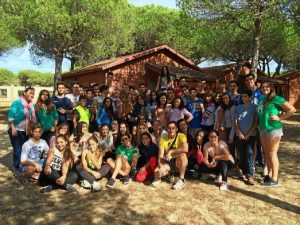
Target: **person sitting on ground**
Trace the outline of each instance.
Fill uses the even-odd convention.
[[[98,180],[109,173],[109,166],[105,164],[103,166],[103,157],[105,154],[99,147],[97,137],[93,136],[91,136],[88,140],[88,148],[84,150],[81,156],[81,164],[76,165],[76,170],[79,174],[82,179],[81,186],[85,188],[89,189],[93,192],[99,191],[101,188],[98,182],[96,181]]]
[[[78,178],[78,174],[74,171],[71,170],[74,164],[74,156],[70,148],[70,144],[67,136],[63,135],[58,135],[56,139],[56,146],[49,149],[48,155],[46,161],[43,171],[40,177],[40,182],[47,185],[41,189],[41,192],[44,193],[52,191],[53,187],[58,187],[65,188],[69,192],[76,192],[77,190],[71,185],[76,182]]]
[[[98,140],[99,146],[104,155],[105,160],[104,161],[109,158],[115,158],[114,146],[113,137],[107,124],[102,124],[99,129],[100,130],[99,134],[98,132],[93,133]]]
[[[152,142],[152,138],[149,132],[145,132],[141,134],[141,143],[138,148],[139,148],[139,152],[140,156],[138,159],[137,165],[138,171],[135,177],[135,181],[139,182],[143,182],[147,180],[154,175],[154,171],[157,166],[158,149],[157,145]]]
[[[178,133],[178,129],[177,125],[175,121],[170,121],[167,126],[167,132],[169,133],[160,139],[159,148],[158,166],[155,170],[155,178],[153,182],[152,181],[152,186],[156,187],[161,181],[161,178],[165,176],[170,174],[174,174],[176,168],[180,169],[179,170],[179,179],[175,182],[173,184],[172,188],[175,190],[181,190],[184,186],[184,179],[185,173],[188,163],[187,155],[188,149],[188,145],[186,136],[182,133]]]
[[[216,182],[220,183],[220,190],[227,190],[228,188],[227,178],[228,174],[228,169],[234,166],[234,160],[231,154],[230,153],[227,145],[225,141],[219,140],[218,132],[214,130],[210,130],[212,131],[208,132],[208,137],[209,141],[204,145],[203,150],[203,157],[204,155],[203,162],[202,171],[205,173],[213,172],[216,173],[217,177]]]
[[[70,140],[72,153],[74,154],[75,159],[74,159],[76,163],[80,158],[81,153],[82,155],[83,150],[87,148],[87,141],[92,135],[92,134],[88,132],[88,127],[86,123],[84,122],[79,122],[74,132],[75,133],[71,135]]]
[[[188,167],[189,171],[193,171],[192,177],[193,176],[194,178],[198,177],[199,174],[198,173],[202,162],[203,156],[201,149],[201,147],[199,147],[195,139],[193,138],[191,133],[190,132],[190,127],[189,127],[187,122],[183,119],[182,119],[177,122],[179,128],[179,132],[180,132],[186,135],[188,144]]]
[[[154,123],[153,121],[152,130],[152,134],[151,132],[152,136],[154,136],[156,140],[155,144],[156,143],[159,144],[160,140],[161,137],[167,134],[167,131],[163,129],[162,128],[162,127],[159,121],[155,121]]]
[[[43,130],[43,129],[41,125],[37,123],[32,126],[31,133],[31,138],[23,144],[22,148],[21,157],[20,171],[25,173],[25,175],[30,177],[35,180],[37,180],[42,170],[43,165],[49,149],[49,147],[45,140],[41,139],[40,140]]]
[[[135,167],[137,162],[137,157],[139,154],[131,143],[131,137],[129,134],[125,134],[121,136],[121,143],[122,143],[116,150],[116,156],[117,154],[116,160],[109,158],[107,161],[111,169],[112,175],[108,182],[106,186],[109,188],[114,188],[116,182],[116,178],[118,174],[122,176],[123,176],[123,183],[125,184],[129,184],[130,180],[129,174],[131,170],[131,168]]]

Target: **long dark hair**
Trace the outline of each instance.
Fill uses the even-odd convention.
[[[160,107],[161,107],[161,100],[160,100],[162,96],[165,96],[166,98],[166,102],[164,106],[164,110],[165,109],[168,103],[168,98],[167,94],[163,93],[161,94],[157,97],[157,106]]]
[[[50,114],[52,110],[54,105],[53,104],[51,101],[50,96],[50,95],[49,91],[48,91],[44,89],[40,91],[35,107],[36,112],[37,112],[42,108],[44,107],[41,105],[45,104],[47,109],[46,110],[47,113]],[[48,99],[44,101],[41,98],[41,97],[43,94],[47,94],[48,95]]]
[[[269,86],[270,90],[270,91],[266,96],[266,98],[263,104],[263,107],[266,107],[273,99],[276,95],[275,87],[272,85],[274,84],[272,84],[267,81],[263,81],[261,85],[262,86],[263,84],[267,84]]]
[[[58,138],[62,138],[66,143],[67,141],[67,144],[64,151],[63,156],[63,162],[69,161],[70,159],[70,166],[71,168],[74,164],[74,156],[72,152],[70,147],[70,143],[69,138],[65,135],[59,134],[56,138],[56,142]]]
[[[229,110],[233,105],[231,97],[228,93],[223,93],[221,97],[222,97],[221,104],[220,103],[221,107],[225,110],[228,109]],[[223,100],[223,96],[228,96],[229,97],[229,101],[228,105],[225,104]]]
[[[109,97],[105,97],[103,101],[103,108],[104,108],[106,113],[110,120],[111,122],[114,118],[114,112],[112,103],[112,99]],[[108,108],[105,103],[106,103],[107,100],[109,100],[111,104],[110,105]]]
[[[161,75],[160,79],[165,76],[166,76],[168,84],[169,83],[171,82],[171,79],[168,67],[167,66],[163,66],[161,69]]]
[[[74,131],[75,138],[75,142],[79,143],[80,139],[81,138],[83,134],[82,132],[82,128],[84,124],[87,125],[87,123],[82,121],[83,122],[79,122],[77,125],[75,130]]]
[[[184,103],[183,99],[179,96],[178,96],[174,98],[172,104],[172,108],[175,108],[175,100],[179,99],[180,100],[180,104],[178,108],[179,108],[179,110],[183,109],[184,107]]]

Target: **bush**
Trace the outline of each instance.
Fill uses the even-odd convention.
[[[6,69],[0,68],[0,85],[16,85],[18,82],[17,76],[13,72]]]
[[[18,77],[21,85],[23,86],[30,85],[49,86],[53,86],[53,74],[51,73],[44,73],[32,70],[23,70],[19,72]]]

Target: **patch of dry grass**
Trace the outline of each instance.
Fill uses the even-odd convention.
[[[100,192],[92,193],[77,186],[79,190],[79,194],[69,194],[62,190],[56,190],[46,194],[39,193],[39,187],[34,184],[22,186],[14,179],[11,170],[12,155],[9,140],[5,132],[0,135],[0,183],[0,224],[125,224],[236,224],[300,224],[300,193],[299,189],[300,161],[299,147],[300,143],[300,124],[299,114],[285,124],[284,135],[278,157],[281,163],[280,174],[281,186],[274,188],[265,188],[258,183],[254,186],[248,186],[238,179],[229,178],[230,190],[226,192],[220,192],[212,182],[187,181],[184,189],[177,192],[170,190],[170,184],[164,183],[156,189],[146,185],[133,182],[126,186],[118,182],[114,190],[109,190],[105,188]],[[99,182],[103,188],[106,183],[106,178]],[[257,175],[256,180],[260,181],[261,177]]]

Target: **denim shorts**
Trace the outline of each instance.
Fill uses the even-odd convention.
[[[260,136],[267,137],[279,137],[283,136],[283,130],[281,127],[280,129],[272,130],[260,130]]]
[[[20,172],[25,172],[26,168],[26,166],[22,164],[20,164],[19,169]],[[45,160],[44,159],[41,159],[37,162],[42,168],[44,165]]]

